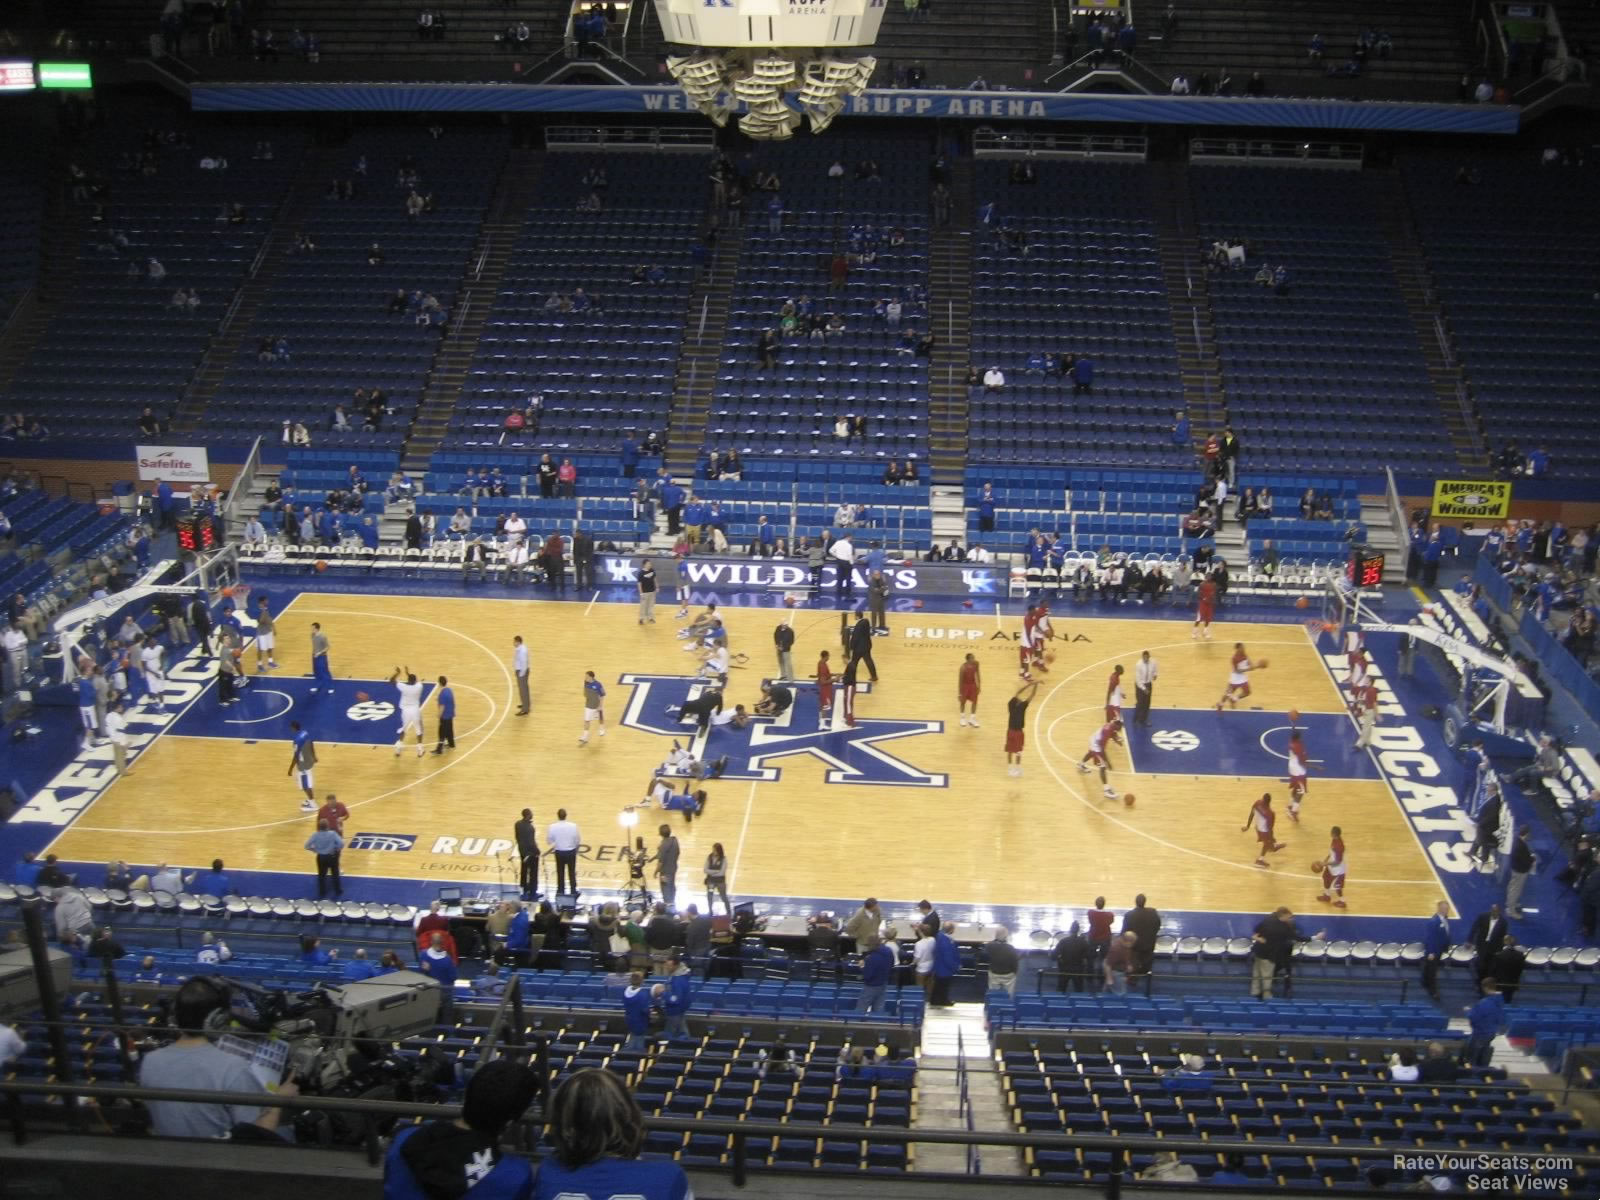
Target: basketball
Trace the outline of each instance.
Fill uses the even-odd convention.
[[[924,608],[924,601],[920,599],[915,599],[912,606],[915,610],[920,610]]]
[[[1268,660],[1263,658],[1253,664],[1256,669],[1266,669],[1269,665]]]
[[[235,588],[232,586],[224,586],[221,590],[221,596],[228,598],[232,598],[235,594]]]
[[[1336,623],[1324,621],[1322,625],[1323,632],[1331,634],[1338,632],[1338,626]]]
[[[973,608],[973,601],[969,599],[963,600],[962,604],[964,608]]]
[[[322,572],[326,570],[328,565],[325,560],[317,560],[314,564],[314,569],[318,572]]]
[[[1056,653],[1052,650],[1046,652],[1043,657],[1044,662],[1047,664],[1053,664],[1056,659]]]
[[[795,607],[796,603],[795,597],[791,595],[786,595],[784,598],[784,603],[785,607],[791,608]]]
[[[1292,725],[1299,721],[1301,715],[1297,709],[1290,709],[1287,716]]]
[[[1321,860],[1317,860],[1310,864],[1310,869],[1313,874],[1319,876],[1323,873],[1325,866],[1325,862]]]
[[[1131,808],[1135,805],[1136,797],[1134,793],[1128,792],[1122,797],[1125,807]]]
[[[366,702],[371,700],[370,694],[364,691],[357,691],[355,695],[356,700],[360,702]]]
[[[1299,609],[1305,609],[1309,607],[1309,597],[1302,595],[1295,602],[1295,607]]]

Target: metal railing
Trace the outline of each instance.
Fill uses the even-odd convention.
[[[1128,134],[1094,134],[1015,131],[1001,132],[988,127],[980,127],[972,134],[973,152],[976,157],[1020,158],[1027,157],[1050,158],[1113,157],[1146,159],[1148,155],[1148,139],[1142,135]]]
[[[1288,140],[1232,137],[1228,138],[1193,138],[1189,145],[1190,161],[1214,163],[1242,163],[1293,166],[1301,165],[1358,169],[1363,165],[1364,147],[1360,142]]]
[[[1434,332],[1445,366],[1454,367],[1456,363],[1452,344],[1442,316],[1436,314],[1433,318]]]
[[[773,1138],[805,1137],[899,1145],[926,1144],[1005,1147],[1041,1151],[1103,1151],[1112,1155],[1107,1178],[1101,1184],[1107,1197],[1119,1196],[1129,1155],[1171,1152],[1181,1155],[1260,1155],[1264,1144],[1237,1138],[1158,1137],[1153,1135],[1031,1133],[769,1121],[747,1121],[646,1117],[643,1124],[646,1131],[721,1136],[731,1139],[727,1162],[736,1188],[747,1184],[753,1141],[770,1143]],[[378,1121],[419,1117],[446,1120],[461,1116],[460,1105],[203,1090],[23,1081],[0,1081],[0,1094],[8,1097],[14,1141],[20,1145],[27,1142],[29,1118],[22,1097],[82,1098],[97,1101],[150,1101],[333,1112],[360,1118],[367,1161],[376,1166],[382,1154]],[[1393,1165],[1395,1145],[1339,1143],[1337,1157]],[[1405,1145],[1406,1154],[1460,1157],[1460,1145],[1423,1143]],[[1600,1167],[1600,1154],[1564,1151],[1561,1157],[1575,1167]],[[515,1135],[534,1145],[533,1129],[544,1122],[526,1118],[514,1127]],[[79,1110],[79,1105],[54,1106],[54,1114],[67,1118]]]
[[[713,126],[648,126],[621,125],[592,127],[554,126],[545,130],[545,149],[552,151],[570,151],[603,150],[620,151],[635,150],[642,151],[679,150],[709,152],[715,148],[715,132]]]
[[[958,1112],[968,1132],[975,1132],[976,1128],[969,1086],[969,1074],[962,1030],[957,1028],[957,1048],[956,1083],[958,1095]],[[981,1175],[981,1154],[978,1146],[974,1144],[967,1147],[966,1168],[969,1175]]]
[[[259,435],[253,442],[249,454],[236,475],[222,506],[222,513],[225,529],[236,530],[240,507],[248,495],[253,476],[260,467],[262,439]]]

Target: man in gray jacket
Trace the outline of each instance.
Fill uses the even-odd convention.
[[[676,879],[680,848],[679,841],[672,833],[670,826],[663,824],[658,829],[661,839],[656,854],[657,873],[660,880],[662,900],[668,909],[675,911]]]

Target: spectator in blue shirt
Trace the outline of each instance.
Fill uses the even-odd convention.
[[[507,928],[505,948],[510,959],[516,966],[528,966],[531,949],[530,918],[525,906],[519,902],[512,902],[516,908]]]
[[[669,479],[665,479],[660,486],[660,504],[667,514],[668,534],[675,535],[681,531],[682,514],[685,497],[684,489]]]
[[[1431,588],[1436,586],[1440,562],[1444,548],[1440,532],[1435,528],[1422,550],[1422,587]]]
[[[213,861],[210,870],[190,875],[186,881],[193,889],[196,894],[222,897],[232,894],[236,891],[223,869],[223,862],[220,858]]]
[[[22,854],[14,870],[13,877],[13,882],[35,888],[42,867],[33,851],[27,851]]]
[[[621,442],[620,453],[622,476],[626,478],[634,478],[640,459],[640,454],[638,446],[631,436],[625,436]]]
[[[895,951],[876,934],[868,934],[864,940],[862,963],[862,992],[857,1007],[857,1012],[865,1014],[881,1010],[884,1004],[884,997],[896,963]]]
[[[491,961],[485,964],[484,973],[472,981],[472,988],[474,995],[492,998],[499,998],[506,992],[507,981],[499,976],[499,967]]]
[[[665,960],[663,972],[667,979],[667,989],[662,1005],[664,1017],[664,1029],[668,1037],[682,1037],[686,1031],[686,1018],[693,996],[693,975],[689,967],[682,962],[680,956],[674,953]]]
[[[504,1128],[521,1117],[538,1093],[539,1079],[530,1068],[509,1058],[499,1058],[479,1067],[466,1087],[461,1117],[451,1120],[439,1120],[401,1129],[394,1137],[383,1165],[383,1200],[435,1200],[439,1197],[470,1197],[474,1200],[528,1200],[533,1190],[533,1168],[525,1157],[503,1154],[499,1146]]]
[[[1092,393],[1093,389],[1094,369],[1094,363],[1088,355],[1084,355],[1077,358],[1073,368],[1073,394]]]
[[[1154,1068],[1156,1074],[1160,1076],[1162,1085],[1168,1092],[1189,1093],[1208,1093],[1213,1090],[1214,1082],[1212,1075],[1206,1071],[1204,1058],[1197,1054],[1181,1055],[1179,1068],[1168,1073],[1158,1066]]]
[[[750,550],[753,555],[758,554],[763,557],[770,557],[774,554],[777,535],[777,529],[770,524],[766,515],[762,513],[758,520],[758,525],[755,538]]]
[[[953,937],[954,923],[946,922],[942,929],[935,930],[934,939],[933,986],[929,1002],[931,1007],[952,1007],[949,995],[951,982],[960,969],[960,950]]]
[[[455,957],[445,943],[443,934],[435,931],[431,936],[428,948],[419,956],[419,970],[428,975],[440,985],[442,991],[439,1018],[442,1023],[452,1020],[455,985],[459,976],[459,969]]]
[[[356,531],[364,547],[368,549],[377,549],[379,544],[379,532],[372,517],[366,517],[358,527]]]
[[[1259,1180],[1244,1173],[1245,1159],[1241,1153],[1233,1152],[1227,1155],[1223,1169],[1214,1172],[1206,1182],[1216,1186],[1252,1186],[1258,1184]]]
[[[552,1098],[549,1119],[551,1154],[542,1161],[534,1187],[533,1200],[549,1200],[577,1196],[602,1197],[625,1196],[639,1200],[686,1200],[692,1194],[683,1168],[671,1161],[638,1161],[645,1134],[642,1115],[623,1078],[611,1070],[583,1069],[568,1076]]]
[[[866,569],[869,579],[875,571],[880,572],[885,569],[887,561],[887,555],[880,541],[874,540],[866,556]]]
[[[346,963],[344,971],[344,977],[347,982],[359,982],[373,977],[379,973],[378,967],[368,959],[365,948],[357,948],[354,952],[351,960]]]
[[[320,939],[314,935],[304,935],[300,940],[301,950],[300,961],[309,965],[324,966],[331,964],[337,956],[338,950],[329,951],[320,947]]]
[[[992,492],[992,487],[991,483],[985,483],[978,502],[979,526],[979,532],[993,532],[995,525],[996,502]]]
[[[1449,903],[1441,900],[1437,905],[1435,914],[1428,920],[1422,940],[1423,955],[1422,964],[1422,980],[1424,988],[1430,997],[1438,1001],[1437,977],[1439,966],[1452,943],[1449,921]]]
[[[1505,1002],[1498,983],[1490,978],[1481,982],[1483,997],[1469,1009],[1467,1016],[1471,1031],[1463,1056],[1463,1064],[1470,1067],[1487,1067],[1491,1062],[1493,1040],[1505,1026]]]
[[[1544,476],[1548,472],[1549,464],[1549,453],[1542,445],[1529,453],[1527,460],[1527,473],[1530,477],[1539,478]]]
[[[1181,410],[1174,413],[1175,421],[1171,433],[1172,442],[1175,446],[1187,449],[1192,448],[1192,439],[1190,423],[1186,413]]]
[[[628,1036],[624,1049],[630,1051],[643,1051],[647,1048],[650,1031],[651,1011],[667,990],[663,983],[647,987],[643,973],[636,971],[630,975],[630,980],[623,993],[623,1009]]]

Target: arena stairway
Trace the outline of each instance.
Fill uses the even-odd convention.
[[[745,241],[746,224],[740,223],[722,227],[706,270],[694,281],[684,313],[684,338],[676,368],[672,401],[668,419],[666,464],[679,482],[689,486],[706,437],[707,421],[715,391],[721,347],[726,336],[735,284]]]
[[[919,1054],[918,1105],[912,1128],[966,1128],[982,1131],[1011,1132],[1015,1130],[989,1039],[982,1004],[959,1003],[947,1008],[929,1008],[924,1013]],[[913,1163],[916,1173],[958,1174],[969,1171],[969,1148],[955,1145],[917,1143]],[[981,1174],[998,1176],[1019,1176],[1024,1173],[1018,1152],[1008,1147],[972,1148],[981,1158]],[[963,1060],[967,1106],[963,1106],[963,1090],[957,1060]]]
[[[447,336],[443,338],[427,377],[418,413],[404,448],[401,467],[417,474],[427,470],[431,454],[441,443],[476,352],[479,336],[485,328],[522,229],[524,216],[538,194],[545,156],[541,151],[511,150],[493,193],[473,252],[463,267],[456,293],[464,298]]]

